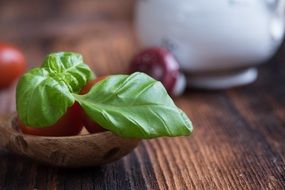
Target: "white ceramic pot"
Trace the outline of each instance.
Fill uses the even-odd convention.
[[[162,46],[172,51],[178,60],[182,70],[187,73],[189,85],[199,87],[213,89],[221,89],[250,83],[256,79],[257,73],[255,66],[269,59],[275,52],[281,43],[283,38],[284,30],[284,20],[285,0],[217,0],[213,1],[209,0],[138,0],[136,6],[136,27],[138,34],[140,40],[144,46]]]

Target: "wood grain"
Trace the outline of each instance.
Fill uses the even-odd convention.
[[[161,138],[142,142],[133,152],[119,161],[102,167],[72,170],[68,169],[53,168],[37,164],[32,160],[20,157],[4,150],[0,150],[0,189],[129,189],[228,189],[233,190],[248,189],[253,190],[268,189],[281,190],[285,188],[285,66],[285,44],[274,57],[266,64],[260,67],[259,80],[255,83],[245,87],[222,91],[211,92],[188,89],[183,96],[175,99],[176,104],[187,113],[194,123],[194,132],[191,137],[169,138]],[[125,72],[131,57],[138,49],[131,23],[133,1],[129,0],[81,1],[31,1],[1,0],[0,5],[0,40],[14,43],[24,50],[30,67],[40,64],[44,55],[51,51],[62,50],[78,51],[83,54],[87,62],[98,74],[117,73]],[[14,94],[16,89],[13,87],[0,91],[0,112],[3,113],[15,110]]]

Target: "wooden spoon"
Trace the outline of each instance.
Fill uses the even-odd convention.
[[[101,165],[112,162],[121,158],[132,151],[137,146],[140,141],[139,139],[130,139],[122,138],[110,132],[105,132],[94,134],[60,137],[50,137],[27,135],[20,132],[17,125],[16,118],[16,114],[15,113],[6,116],[0,119],[0,146],[5,148],[18,154],[23,155],[42,162],[55,166],[74,168]]]

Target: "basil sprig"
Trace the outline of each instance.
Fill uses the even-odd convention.
[[[79,55],[70,53],[50,54],[41,68],[33,69],[22,77],[17,88],[17,110],[23,123],[37,127],[52,125],[64,114],[67,108],[77,101],[92,120],[98,123],[103,127],[122,137],[144,138],[145,139],[163,136],[173,136],[190,135],[192,131],[192,125],[186,114],[176,106],[161,83],[157,81],[145,74],[139,72],[129,75],[118,75],[110,76],[94,85],[88,93],[84,95],[79,95],[78,92],[92,76],[91,71],[83,62],[81,57],[72,57]]]
[[[42,66],[31,70],[22,76],[17,86],[16,93],[16,107],[20,120],[25,124],[36,128],[47,127],[54,124],[63,116],[67,109],[69,107],[74,104],[75,99],[72,93],[78,93],[81,89],[90,79],[94,78],[93,74],[89,67],[84,63],[81,55],[79,54],[67,52],[51,53],[46,57]]]

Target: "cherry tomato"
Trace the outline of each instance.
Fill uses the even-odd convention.
[[[20,128],[23,133],[32,135],[45,136],[70,136],[79,134],[83,127],[82,122],[80,105],[78,103],[74,103],[74,105],[70,107],[62,118],[55,124],[49,127],[43,128],[34,128],[24,125],[18,118],[18,123]]]
[[[82,118],[83,124],[88,131],[90,133],[94,133],[106,131],[106,129],[102,128],[99,124],[90,119],[86,113],[82,110]],[[106,78],[108,76],[100,76],[102,77],[97,77],[97,78],[91,81],[82,89],[81,94],[85,94],[89,92],[89,91],[92,87],[94,85],[98,82]]]
[[[14,47],[10,45],[2,44],[0,44],[0,88],[9,86],[11,84],[25,71],[26,65],[25,59],[23,53],[21,53],[21,51]]]

